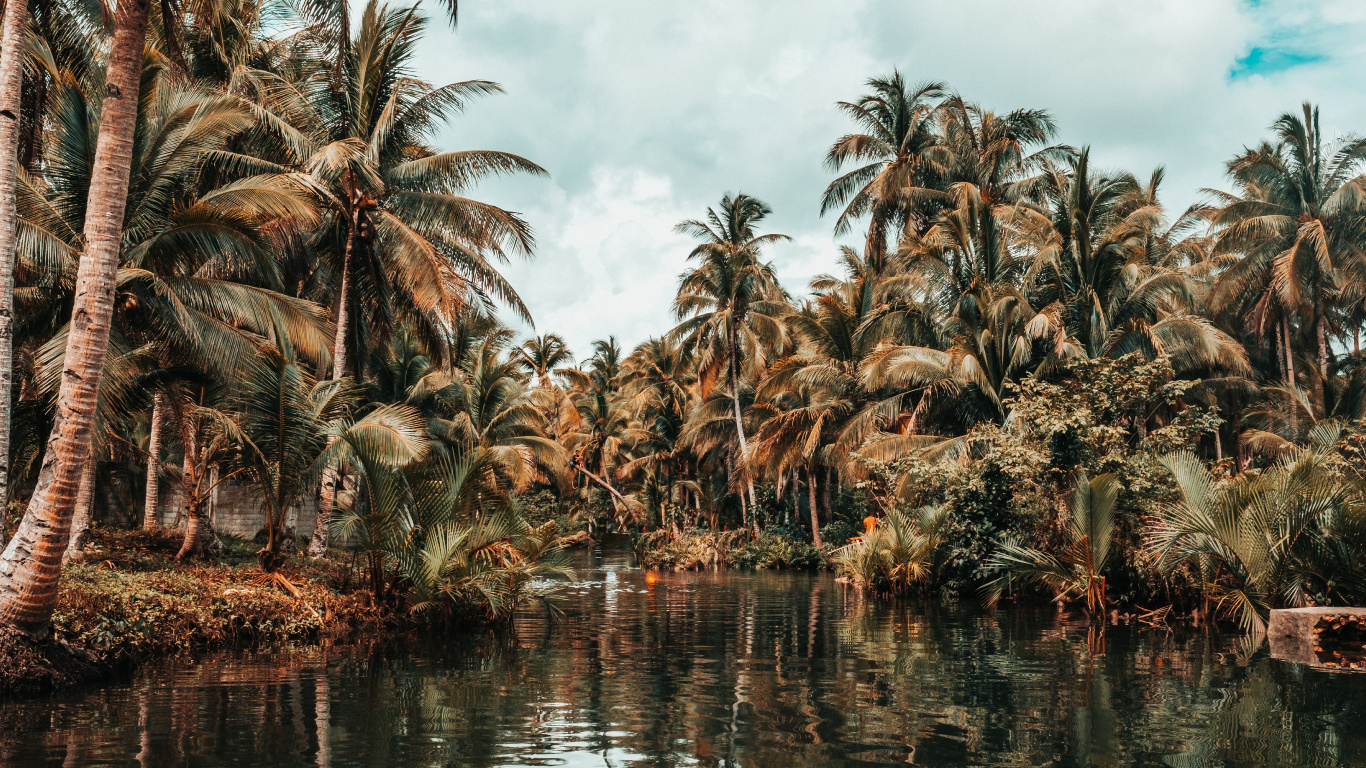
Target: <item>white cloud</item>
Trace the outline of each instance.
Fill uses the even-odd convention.
[[[539,232],[538,258],[507,270],[543,332],[561,332],[582,355],[592,339],[615,334],[628,346],[670,327],[669,302],[690,245],[671,231],[677,220],[699,216],[725,192],[746,191],[774,205],[771,228],[795,239],[770,251],[787,288],[798,294],[812,275],[836,268],[830,220],[818,217],[818,196],[831,177],[820,164],[827,146],[850,127],[832,103],[860,95],[864,79],[898,68],[911,80],[940,79],[992,110],[1040,106],[1054,112],[1064,142],[1092,145],[1095,164],[1142,174],[1166,164],[1168,205],[1185,206],[1206,186],[1223,186],[1222,163],[1241,147],[1261,139],[1274,118],[1307,98],[1323,104],[1326,132],[1366,129],[1366,105],[1356,94],[1366,22],[1359,3],[1340,0],[1311,6],[1288,0],[1176,0],[1100,4],[1092,0],[854,1],[642,3],[630,0],[531,0],[518,3],[464,3],[458,33],[434,22],[422,51],[420,75],[434,81],[480,78],[501,81],[509,94],[475,105],[443,134],[440,143],[455,148],[499,148],[524,154],[551,170],[553,180],[515,179],[486,183],[479,195],[525,213]],[[1292,52],[1310,62],[1232,74],[1258,48]]]

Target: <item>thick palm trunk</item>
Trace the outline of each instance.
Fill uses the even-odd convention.
[[[82,556],[88,537],[93,507],[96,462],[93,456],[85,464],[81,477],[68,545],[61,560],[64,565],[79,560]]]
[[[813,466],[808,466],[807,471],[809,504],[812,529],[813,543],[819,549],[823,547],[823,543],[820,531],[820,522],[818,517],[816,472]]]
[[[84,226],[85,249],[80,261],[61,381],[56,403],[54,424],[33,496],[18,530],[0,557],[0,625],[37,637],[46,636],[56,601],[62,556],[66,548],[80,475],[90,455],[90,438],[99,382],[108,341],[133,146],[147,19],[147,0],[122,0],[116,9],[99,131]]]
[[[349,308],[350,268],[353,252],[356,217],[353,213],[351,229],[347,239],[340,292],[338,300],[338,314],[332,354],[333,358],[332,380],[338,380],[344,375],[346,359],[346,346],[349,327]],[[324,470],[321,484],[319,502],[314,529],[307,551],[309,557],[319,559],[326,555],[329,543],[330,516],[335,500],[339,478],[337,469],[329,464]],[[329,448],[335,441],[335,437],[328,437]]]
[[[16,193],[22,86],[24,40],[28,11],[27,0],[9,0],[5,7],[3,32],[0,38],[0,507],[8,500],[9,443],[13,365],[13,279],[17,234]]]
[[[155,395],[151,422],[145,482],[144,509],[142,527],[147,530],[158,526],[160,522],[159,511],[159,494],[161,437],[165,412],[165,395],[159,392]]]

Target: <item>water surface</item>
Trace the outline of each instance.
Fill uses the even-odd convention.
[[[1366,766],[1366,675],[1314,671],[1241,650],[1233,639],[1112,626],[1101,637],[1055,614],[867,605],[825,575],[782,573],[663,574],[649,579],[619,550],[580,555],[580,581],[569,588],[559,622],[528,614],[510,632],[362,646],[225,653],[152,665],[126,683],[52,699],[0,705],[0,766],[701,766],[805,767],[898,765],[1103,766]]]

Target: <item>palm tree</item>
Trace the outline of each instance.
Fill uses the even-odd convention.
[[[434,87],[411,76],[412,55],[426,21],[414,10],[386,9],[371,0],[340,66],[340,90],[330,87],[332,73],[315,73],[328,87],[307,79],[295,86],[306,101],[307,128],[291,161],[311,173],[326,197],[324,220],[308,250],[313,261],[303,276],[306,295],[334,301],[337,332],[333,353],[333,378],[345,375],[351,347],[358,366],[367,360],[363,347],[369,337],[383,336],[398,316],[413,319],[413,327],[428,334],[431,348],[440,352],[461,307],[498,298],[524,318],[530,318],[519,297],[490,261],[506,261],[510,252],[529,256],[535,243],[528,225],[518,215],[465,196],[477,181],[501,173],[546,174],[542,168],[517,155],[494,151],[437,152],[425,145],[434,129],[477,97],[502,92],[500,87],[488,81],[468,81]]]
[[[872,91],[855,102],[838,102],[838,107],[852,118],[864,132],[846,135],[832,144],[824,161],[830,171],[839,171],[848,165],[858,165],[830,183],[822,196],[821,214],[843,207],[834,227],[837,236],[848,232],[854,220],[867,214],[870,218],[865,249],[876,271],[882,271],[889,235],[909,224],[918,225],[935,212],[927,203],[939,196],[929,190],[940,169],[925,154],[939,140],[934,131],[935,105],[930,102],[943,95],[945,85],[930,82],[916,86],[907,85],[898,71],[887,78],[872,78],[865,83]]]
[[[27,26],[28,4],[19,0],[10,0],[5,7],[0,44],[0,504],[7,504],[9,485],[9,442],[13,365],[13,308],[15,248],[18,220],[15,202],[16,195],[24,51],[24,35]]]
[[[547,437],[547,415],[540,405],[539,390],[529,387],[519,360],[505,353],[513,333],[505,330],[488,335],[477,349],[461,365],[462,376],[455,382],[452,397],[455,413],[449,427],[450,434],[463,444],[476,446],[490,453],[501,468],[500,475],[511,490],[523,491],[532,483],[562,471],[565,453],[559,444]]]
[[[818,467],[831,463],[826,453],[845,423],[856,411],[856,404],[843,396],[843,388],[828,388],[797,384],[775,393],[765,404],[772,412],[757,432],[752,447],[753,453],[745,456],[745,465],[766,468],[770,476],[777,478],[779,494],[790,471],[799,468],[806,470],[813,543],[818,548],[823,547],[817,499]]]
[[[0,625],[34,636],[46,636],[56,601],[61,558],[65,550],[82,468],[89,457],[90,435],[102,365],[109,333],[137,115],[148,4],[143,0],[119,3],[114,15],[114,33],[109,53],[99,135],[84,227],[84,250],[80,261],[56,418],[37,486],[18,530],[0,556]]]
[[[1323,412],[1323,382],[1329,375],[1330,307],[1343,278],[1362,269],[1362,248],[1366,246],[1366,181],[1358,172],[1366,158],[1366,139],[1351,137],[1335,145],[1324,145],[1317,108],[1306,102],[1301,116],[1285,113],[1271,126],[1278,142],[1261,144],[1230,161],[1229,171],[1242,194],[1215,193],[1222,204],[1211,220],[1221,229],[1214,253],[1244,255],[1219,277],[1211,302],[1240,316],[1270,314],[1269,310],[1280,309],[1288,382],[1293,385],[1290,318],[1297,317],[1316,350],[1317,376],[1312,379],[1316,407]]]
[[[1005,541],[990,559],[990,564],[1003,572],[985,586],[989,602],[994,603],[1016,583],[1045,585],[1055,590],[1059,601],[1075,597],[1084,599],[1087,614],[1094,620],[1104,616],[1107,601],[1105,572],[1110,556],[1117,498],[1121,486],[1115,474],[1104,474],[1088,480],[1084,472],[1077,469],[1068,503],[1070,514],[1066,545],[1057,555],[1028,547],[1014,540]]]
[[[758,234],[757,227],[772,211],[765,203],[744,193],[724,196],[718,209],[709,208],[706,220],[687,220],[677,225],[674,230],[703,240],[688,256],[701,264],[682,275],[674,306],[675,315],[683,321],[671,332],[693,356],[704,396],[710,392],[722,370],[726,370],[740,457],[749,454],[741,412],[742,364],[754,372],[762,369],[771,351],[780,350],[787,341],[781,319],[788,307],[771,265],[758,260],[764,245],[791,239],[781,234]],[[739,470],[745,475],[751,506],[756,503],[753,481],[742,465]]]
[[[1060,315],[1060,323],[1046,365],[1048,369],[1067,357],[1117,357],[1137,350],[1150,359],[1166,354],[1178,373],[1212,369],[1247,374],[1246,352],[1236,341],[1196,313],[1192,282],[1187,272],[1156,263],[1148,247],[1162,224],[1161,209],[1149,202],[1149,192],[1130,175],[1093,173],[1089,166],[1089,149],[1084,148],[1066,170],[1054,168],[1042,183],[1053,209],[1048,223],[1023,212],[1019,220],[1023,238],[1033,252],[1036,297],[1044,316]]]
[[[263,346],[236,383],[235,400],[231,417],[217,418],[216,427],[230,434],[239,447],[232,470],[245,473],[258,486],[265,509],[267,541],[257,555],[263,572],[272,573],[282,565],[281,539],[286,511],[299,502],[327,466],[350,466],[360,471],[362,480],[377,482],[376,476],[421,458],[428,450],[426,422],[417,410],[405,404],[377,406],[357,420],[353,416],[362,399],[358,386],[344,380],[316,381],[300,364],[285,334],[277,335],[277,346]]]
[[[290,176],[213,177],[205,163],[256,122],[235,100],[171,82],[160,65],[152,65],[144,79],[146,103],[135,142],[117,284],[118,297],[110,325],[114,346],[151,349],[163,367],[189,365],[228,381],[239,362],[254,353],[254,337],[274,332],[274,316],[284,317],[283,331],[313,360],[325,359],[328,347],[320,329],[324,319],[316,306],[275,292],[283,288],[270,232],[283,221],[306,225],[315,215],[302,187]],[[44,178],[23,177],[19,197],[22,232],[19,266],[24,289],[20,305],[29,318],[57,318],[72,299],[69,274],[80,250],[80,222],[87,213],[83,193],[89,188],[96,127],[87,120],[92,112],[86,86],[67,77],[55,91],[52,113],[56,126],[47,139]],[[158,392],[153,398],[154,451],[148,458],[146,518],[155,523],[161,425],[166,421],[168,400]],[[32,337],[64,338],[69,329],[29,320],[20,329]]]
[[[539,387],[549,390],[555,387],[553,376],[556,370],[573,361],[573,356],[562,337],[552,333],[527,339],[521,346],[514,350],[514,354],[528,372],[535,376]]]
[[[1245,473],[1229,483],[1218,483],[1199,459],[1186,452],[1164,457],[1162,463],[1171,471],[1181,498],[1177,503],[1160,505],[1149,524],[1146,545],[1165,572],[1189,562],[1201,578],[1207,598],[1213,598],[1219,611],[1237,619],[1247,631],[1264,628],[1270,609],[1317,604],[1356,605],[1366,592],[1359,565],[1366,554],[1366,509],[1358,489],[1336,474],[1334,448],[1342,433],[1342,426],[1332,421],[1319,423],[1310,433],[1306,447],[1288,449],[1263,473]]]
[[[413,52],[426,20],[414,10],[390,10],[370,0],[352,41],[345,43],[333,72],[318,71],[298,86],[308,130],[290,151],[292,162],[312,174],[327,200],[323,224],[315,231],[310,250],[314,260],[304,277],[306,294],[335,302],[336,334],[332,350],[332,379],[347,375],[348,347],[356,351],[357,378],[363,378],[367,339],[386,336],[397,317],[409,319],[413,328],[423,331],[431,349],[442,350],[463,306],[498,298],[529,320],[525,305],[488,259],[507,261],[508,251],[530,256],[534,242],[529,226],[518,215],[464,196],[477,181],[494,174],[517,172],[545,175],[545,170],[522,157],[497,151],[436,152],[424,144],[434,129],[474,98],[502,91],[488,81],[465,81],[436,88],[409,75]],[[323,480],[319,514],[327,518],[339,476],[331,469]]]

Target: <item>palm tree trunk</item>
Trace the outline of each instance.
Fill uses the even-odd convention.
[[[31,636],[46,637],[56,603],[57,587],[81,473],[90,456],[90,439],[100,377],[108,341],[136,123],[147,19],[147,0],[121,0],[116,9],[97,144],[84,226],[85,250],[80,260],[60,388],[56,403],[54,424],[33,496],[19,528],[0,558],[0,624]]]
[[[754,485],[747,469],[748,452],[746,439],[741,412],[738,367],[738,347],[732,330],[730,337],[730,379],[734,417],[741,451],[740,470],[744,475],[748,488],[750,506],[755,506],[756,500]]]
[[[827,523],[833,522],[833,514],[831,500],[832,475],[833,469],[831,466],[827,465],[825,469],[822,488],[821,487],[822,515]]]
[[[198,552],[202,525],[202,510],[200,474],[202,469],[198,460],[198,435],[195,423],[190,415],[178,411],[182,424],[183,459],[182,464],[182,498],[185,522],[182,545],[176,556],[177,561]]]
[[[1320,417],[1325,415],[1326,402],[1324,389],[1328,378],[1329,363],[1328,346],[1327,340],[1323,288],[1319,284],[1315,291],[1315,304],[1314,329],[1317,345],[1318,376],[1314,385],[1315,406]]]
[[[23,71],[24,34],[26,30],[28,9],[26,0],[10,0],[5,7],[3,36],[0,36],[0,507],[8,500],[9,443],[13,365],[13,281],[18,223],[16,203],[18,152]]]
[[[154,405],[151,420],[148,455],[145,482],[144,507],[142,527],[147,530],[159,526],[159,492],[161,440],[165,411],[165,395],[159,391],[154,397]]]
[[[1293,385],[1296,383],[1296,377],[1293,358],[1292,337],[1288,317],[1283,317],[1282,320],[1283,341],[1282,348],[1284,354],[1286,379],[1288,384]]]
[[[359,212],[358,208],[351,216],[344,256],[342,279],[338,300],[338,313],[332,354],[333,358],[332,380],[337,380],[344,376],[345,369],[347,336],[349,331],[349,305],[350,271]],[[339,478],[337,469],[331,464],[324,469],[314,530],[306,552],[310,558],[319,559],[327,554],[329,543],[330,514],[334,505]],[[337,438],[330,436],[326,445],[330,448]]]
[[[61,560],[64,565],[79,560],[83,555],[84,547],[87,541],[93,508],[96,462],[93,456],[84,465],[79,486],[68,545]]]
[[[1292,347],[1292,340],[1288,316],[1283,316],[1281,324],[1283,333],[1282,348],[1284,356],[1287,386],[1294,386],[1296,380]],[[1295,397],[1287,394],[1287,419],[1291,434],[1291,442],[1298,442],[1298,416]]]
[[[820,524],[818,516],[818,512],[816,488],[816,474],[814,466],[808,466],[807,471],[809,501],[812,530],[813,542],[818,549],[823,547],[823,543],[820,531]]]

